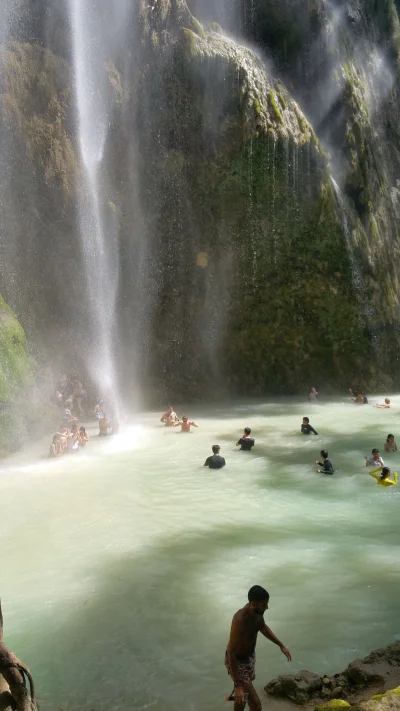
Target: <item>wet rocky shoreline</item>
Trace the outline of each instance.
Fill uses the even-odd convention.
[[[350,663],[346,669],[331,676],[326,675],[320,676],[312,672],[304,670],[292,675],[282,675],[268,682],[264,688],[268,696],[287,700],[295,704],[305,706],[314,706],[320,711],[331,708],[342,708],[355,705],[360,708],[359,704],[363,702],[362,708],[366,708],[364,703],[371,704],[367,707],[372,711],[382,708],[400,708],[400,690],[395,688],[400,682],[400,642],[395,642],[387,647],[375,650],[363,659],[357,659]]]

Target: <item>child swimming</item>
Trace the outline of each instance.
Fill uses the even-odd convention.
[[[330,475],[334,474],[334,469],[332,463],[328,457],[328,451],[326,450],[321,450],[320,454],[323,459],[323,462],[316,461],[316,464],[323,468],[321,469],[317,469],[317,473],[324,473]]]
[[[308,435],[312,433],[315,435],[319,435],[318,434],[309,422],[309,418],[307,417],[303,417],[303,420],[301,426],[301,433],[305,435]]]

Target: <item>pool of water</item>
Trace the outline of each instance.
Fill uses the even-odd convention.
[[[152,708],[158,711],[223,709],[232,686],[226,674],[223,659],[233,613],[245,603],[249,586],[260,583],[272,595],[266,621],[292,651],[293,661],[290,665],[272,643],[259,639],[256,687],[260,690],[274,676],[304,668],[322,673],[340,671],[349,661],[400,637],[398,592],[400,580],[400,486],[382,490],[368,474],[363,459],[375,445],[382,451],[388,432],[400,436],[400,396],[392,410],[383,411],[338,401],[322,402],[312,407],[305,401],[245,402],[186,409],[200,426],[189,436],[159,425],[160,413],[144,413],[137,422],[127,423],[119,436],[102,441],[93,436],[85,453],[53,462],[42,458],[44,444],[9,459],[0,470],[1,531],[0,572],[6,643],[32,668],[42,711],[68,710],[109,711]],[[337,470],[333,477],[316,475],[314,463],[321,448],[327,448]],[[228,466],[215,472],[201,467],[215,442],[220,444]],[[251,427],[257,444],[252,453],[237,452],[234,445],[245,425]],[[304,437],[299,433],[302,416],[308,414],[319,436]],[[389,467],[400,470],[400,453],[386,456]]]

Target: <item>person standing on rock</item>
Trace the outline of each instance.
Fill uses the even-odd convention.
[[[225,666],[234,683],[234,711],[241,711],[246,703],[244,693],[248,694],[248,703],[251,711],[261,711],[262,705],[252,683],[255,678],[255,648],[259,631],[269,640],[280,647],[283,654],[291,661],[291,655],[289,651],[265,623],[263,615],[268,608],[270,594],[262,586],[255,585],[248,591],[248,602],[245,607],[237,611],[233,617],[231,628],[230,637],[225,656]]]

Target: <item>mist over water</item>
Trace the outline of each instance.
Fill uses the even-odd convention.
[[[266,586],[272,597],[266,620],[292,651],[294,661],[290,666],[273,645],[259,639],[256,688],[260,690],[271,677],[301,669],[331,673],[342,670],[348,662],[396,639],[399,634],[397,608],[400,544],[396,533],[400,491],[379,489],[364,467],[364,457],[376,445],[381,451],[388,432],[395,432],[396,410],[380,411],[336,401],[315,406],[294,399],[269,402],[238,402],[227,406],[200,408],[194,405],[178,412],[194,418],[200,427],[188,436],[159,425],[160,413],[146,413],[114,438],[102,442],[93,437],[82,456],[32,465],[32,451],[13,457],[0,475],[0,497],[2,502],[0,563],[7,644],[32,667],[42,710],[51,711],[55,708],[105,711],[152,708],[170,711],[184,706],[197,711],[225,708],[224,696],[232,690],[223,662],[232,614],[245,603],[248,588],[256,583]],[[228,465],[220,472],[201,467],[215,441],[220,444]],[[315,462],[322,447],[327,447],[336,470],[333,478],[315,474]],[[246,424],[251,427],[257,445],[251,454],[237,452],[234,445]],[[300,435],[301,418],[307,413],[319,436]],[[400,454],[382,455],[393,471],[400,466]]]

